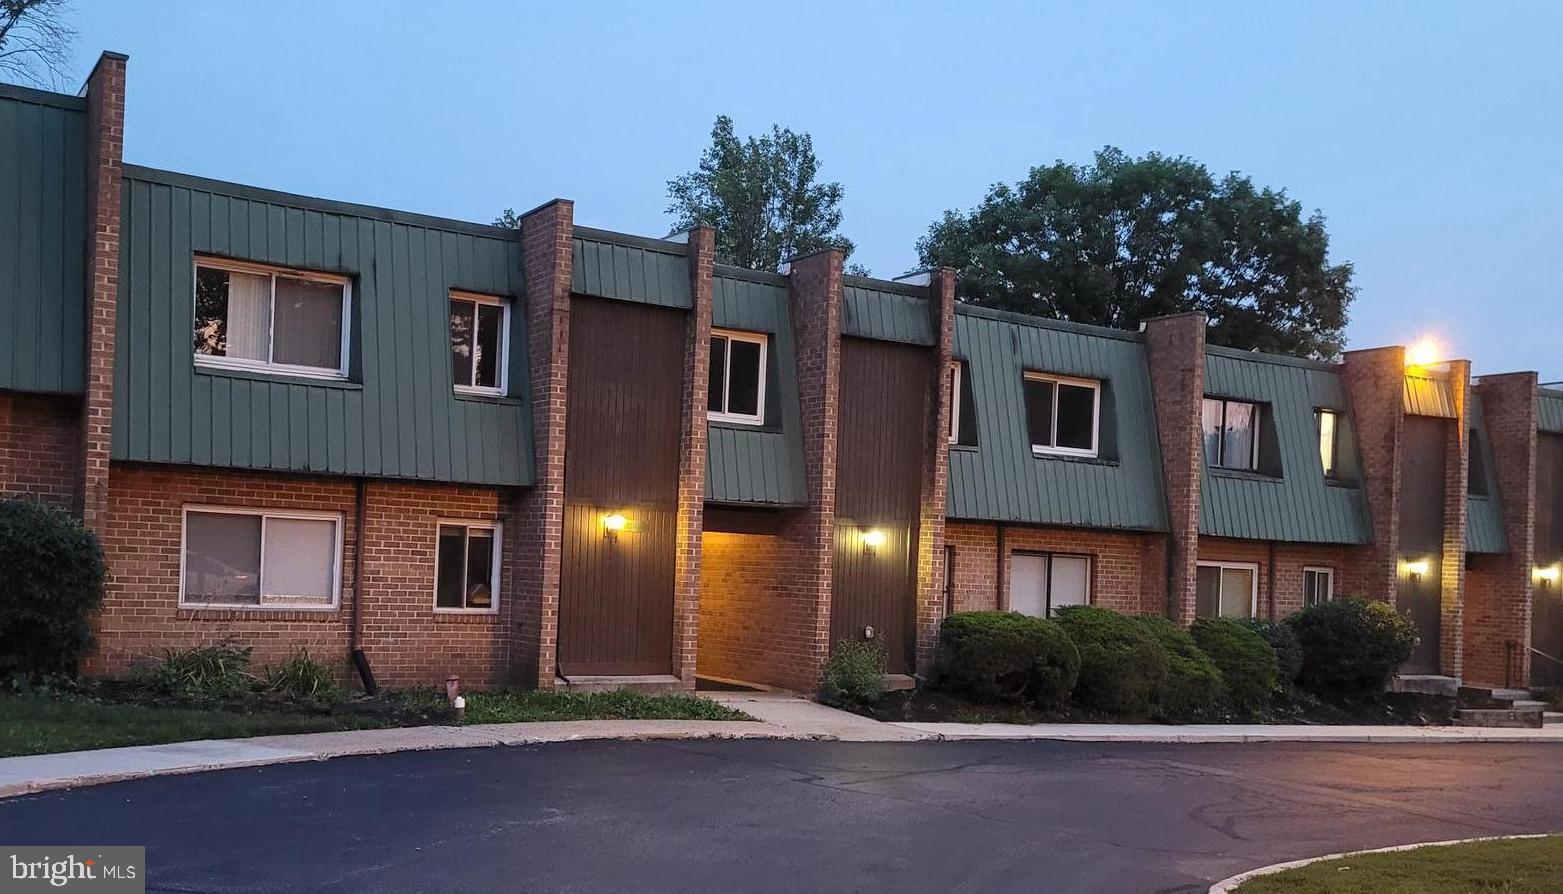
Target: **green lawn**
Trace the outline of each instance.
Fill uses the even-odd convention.
[[[467,701],[466,722],[470,724],[605,719],[675,719],[729,721],[753,719],[746,714],[698,696],[678,694],[651,695],[622,690],[605,693],[577,694],[536,691],[517,691],[470,694]]]
[[[1543,838],[1493,841],[1360,856],[1322,862],[1249,881],[1238,888],[1238,894],[1471,894],[1553,894],[1563,890],[1563,835]]]

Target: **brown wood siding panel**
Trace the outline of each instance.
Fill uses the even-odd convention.
[[[872,552],[865,550],[861,537],[867,527],[845,522],[836,525],[831,627],[831,644],[846,640],[856,641],[864,639],[864,627],[874,627],[875,637],[885,648],[888,674],[908,674],[914,666],[915,634],[912,608],[916,584],[914,571],[915,527],[908,525],[875,525],[885,536],[885,543]]]
[[[1446,419],[1422,416],[1407,416],[1405,420],[1403,457],[1401,475],[1401,549],[1403,553],[1430,553],[1442,550],[1445,497],[1445,467],[1448,427],[1453,423]]]
[[[560,604],[558,665],[565,675],[664,674],[671,673],[676,534],[675,530],[685,323],[685,314],[649,305],[572,296],[571,303],[570,374],[567,410],[565,509]],[[631,522],[612,539],[605,536],[601,517],[619,511]]]
[[[1563,560],[1563,435],[1539,434],[1538,439],[1536,495],[1535,562],[1539,565],[1546,565]]]
[[[1441,622],[1441,595],[1442,563],[1440,557],[1428,558],[1428,572],[1417,576],[1401,571],[1399,578],[1396,601],[1399,610],[1410,617],[1417,629],[1420,639],[1411,657],[1402,667],[1402,673],[1421,674],[1436,674],[1440,672]]]

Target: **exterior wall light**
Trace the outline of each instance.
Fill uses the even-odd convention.
[[[886,541],[886,535],[882,530],[876,529],[871,529],[862,533],[862,541],[865,554],[874,554]]]
[[[1404,573],[1415,579],[1419,579],[1430,571],[1430,565],[1427,559],[1418,559],[1416,560],[1403,560],[1401,564],[1401,568]]]
[[[628,519],[621,513],[614,512],[603,516],[601,520],[605,536],[610,541],[616,540],[619,532],[625,530],[628,524]]]
[[[1558,563],[1547,566],[1537,566],[1534,570],[1534,576],[1538,582],[1545,584],[1556,584],[1563,575],[1563,570]]]
[[[1430,336],[1424,336],[1408,347],[1405,356],[1405,362],[1408,367],[1428,367],[1436,365],[1440,360],[1442,349],[1438,341]]]

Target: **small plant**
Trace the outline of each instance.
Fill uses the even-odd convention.
[[[1072,606],[1058,611],[1059,622],[1080,653],[1081,668],[1072,699],[1082,707],[1120,717],[1143,717],[1149,715],[1168,672],[1169,657],[1165,648],[1142,626],[1127,616],[1092,606]]]
[[[1283,688],[1294,686],[1301,671],[1303,660],[1302,648],[1293,629],[1287,623],[1260,619],[1244,619],[1240,623],[1257,633],[1276,652],[1280,682]]]
[[[292,654],[282,664],[266,668],[265,688],[267,692],[295,698],[304,698],[322,701],[339,701],[344,697],[344,691],[329,668],[311,658],[306,650],[300,649]]]
[[[228,639],[215,644],[180,650],[165,649],[157,663],[137,669],[133,681],[149,692],[188,701],[207,701],[237,698],[255,690],[260,681],[249,670],[252,648],[239,646]]]
[[[886,660],[884,649],[878,642],[841,640],[825,663],[820,698],[826,704],[850,710],[864,708],[875,704],[883,697]]]
[[[1190,631],[1193,639],[1220,671],[1225,681],[1232,707],[1241,714],[1258,714],[1269,711],[1279,684],[1278,662],[1276,653],[1256,631],[1239,621],[1227,618],[1206,618],[1194,621]]]
[[[1285,621],[1298,638],[1304,656],[1298,683],[1315,694],[1354,696],[1382,691],[1396,670],[1409,658],[1418,641],[1415,625],[1387,603],[1356,598],[1339,598],[1308,607]]]
[[[1028,702],[1046,710],[1059,707],[1067,701],[1080,671],[1080,653],[1058,622],[1007,612],[986,611],[957,613],[946,618],[941,625],[937,651],[935,675],[939,686],[970,700],[985,703],[1007,703]]]
[[[1222,672],[1207,654],[1199,648],[1191,634],[1166,618],[1157,616],[1142,616],[1134,619],[1163,646],[1168,655],[1168,673],[1155,698],[1155,713],[1160,719],[1176,722],[1207,719],[1219,714],[1226,701],[1226,687]]]
[[[105,562],[98,538],[69,513],[33,500],[0,500],[0,677],[18,676],[34,679],[53,673],[73,673],[92,643],[89,615],[101,604]]]

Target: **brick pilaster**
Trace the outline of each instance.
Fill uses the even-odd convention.
[[[1204,390],[1206,317],[1201,313],[1187,313],[1147,320],[1144,327],[1145,347],[1160,446],[1164,489],[1167,501],[1169,532],[1167,582],[1168,616],[1179,624],[1189,624],[1195,617],[1200,506],[1203,468],[1202,411]]]
[[[107,509],[113,409],[113,383],[119,270],[121,200],[127,56],[105,52],[87,79],[86,148],[87,277],[86,312],[86,391],[82,406],[82,518],[89,527],[98,528]]]
[[[1366,499],[1372,532],[1371,565],[1363,576],[1367,587],[1363,597],[1394,602],[1398,585],[1401,444],[1404,426],[1404,348],[1396,346],[1345,353],[1343,375],[1360,462],[1362,492]]]
[[[834,558],[837,452],[843,252],[832,248],[792,260],[789,278],[789,307],[794,332],[806,487],[808,504],[790,519],[783,536],[791,543],[799,558],[793,590],[809,615],[809,646],[802,665],[809,669],[809,678],[794,681],[803,688],[816,685],[830,646],[831,600]]]
[[[674,647],[673,670],[687,689],[694,689],[696,672],[708,426],[706,421],[709,371],[709,349],[712,314],[715,231],[709,227],[697,227],[689,233],[688,256],[693,306],[687,322],[676,531]]]
[[[1464,639],[1463,634],[1468,478],[1469,436],[1468,396],[1470,363],[1465,360],[1449,361],[1448,380],[1456,414],[1455,424],[1448,429],[1445,457],[1446,461],[1444,479],[1445,493],[1441,572],[1441,594],[1440,663],[1444,674],[1458,678],[1463,676]]]
[[[938,630],[944,611],[943,587],[945,576],[945,515],[947,506],[949,433],[951,406],[948,383],[954,343],[955,271],[949,268],[940,268],[931,272],[929,286],[930,311],[935,324],[935,371],[927,397],[928,405],[921,484],[918,540],[916,616],[917,651],[916,671],[925,676],[931,671]]]
[[[1537,458],[1537,375],[1533,371],[1481,377],[1473,388],[1480,397],[1491,462],[1489,474],[1496,487],[1490,498],[1499,501],[1508,549],[1503,555],[1475,558],[1465,581],[1464,656],[1464,680],[1475,684],[1524,686],[1530,679],[1530,651],[1535,554]]]
[[[557,199],[523,216],[521,224],[526,301],[525,312],[534,460],[534,486],[516,497],[507,538],[519,587],[517,610],[513,617],[514,665],[520,681],[549,689],[555,682],[563,527],[570,304],[572,266],[573,202]]]

